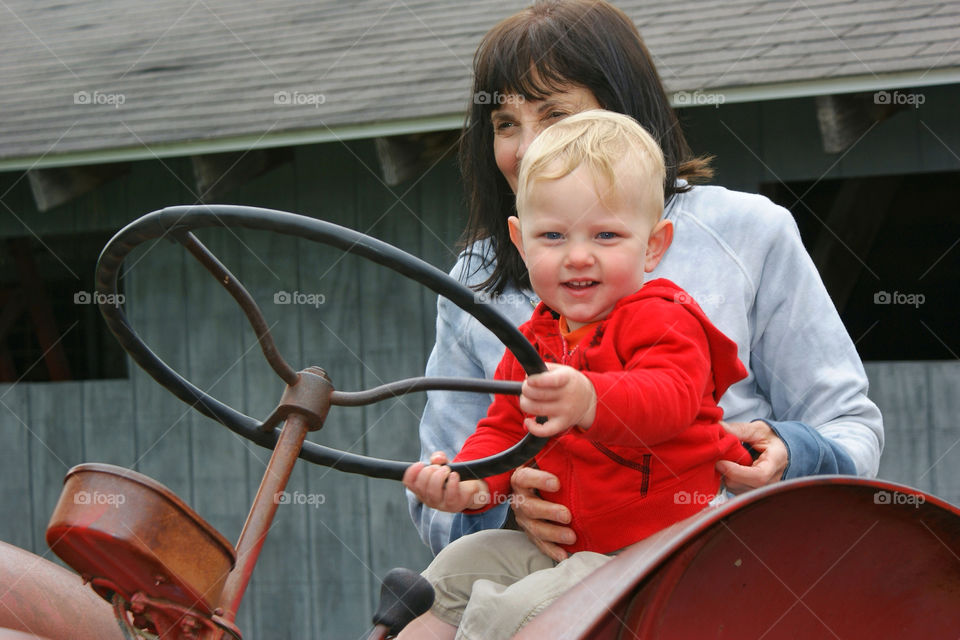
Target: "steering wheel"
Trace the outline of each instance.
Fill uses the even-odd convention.
[[[499,338],[516,357],[528,375],[546,371],[546,366],[528,340],[499,312],[477,300],[476,293],[437,268],[389,244],[353,230],[317,219],[270,209],[228,205],[173,206],[147,214],[123,228],[105,246],[97,262],[96,281],[100,311],[113,335],[138,365],[175,396],[240,435],[266,448],[273,449],[279,436],[275,415],[260,422],[222,403],[190,383],[159,358],[132,329],[120,305],[115,305],[118,276],[124,259],[140,243],[169,236],[179,242],[212,273],[240,305],[253,328],[267,362],[287,385],[295,385],[300,377],[279,355],[261,312],[245,288],[191,232],[196,229],[215,227],[238,227],[276,232],[329,245],[385,266],[432,289],[472,315]],[[330,405],[357,406],[419,390],[451,390],[520,395],[520,382],[448,378],[411,378],[356,392],[331,391]],[[330,448],[306,440],[298,457],[308,461],[344,471],[380,478],[400,480],[411,463],[379,459]],[[505,451],[487,458],[449,465],[463,477],[483,478],[503,473],[532,459],[548,440],[529,434]]]

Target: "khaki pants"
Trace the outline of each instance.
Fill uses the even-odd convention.
[[[431,611],[437,618],[458,627],[457,640],[496,640],[509,638],[561,595],[609,560],[611,556],[590,552],[577,552],[558,564],[541,552],[521,531],[486,530],[460,538],[443,549],[423,574],[434,586],[437,597]]]

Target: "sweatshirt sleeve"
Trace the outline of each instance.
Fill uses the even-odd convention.
[[[680,305],[666,300],[654,299],[644,306],[644,313],[634,313],[616,327],[616,348],[624,362],[624,370],[600,373],[587,371],[583,372],[593,384],[597,395],[597,407],[595,421],[585,432],[586,437],[601,443],[651,447],[674,437],[693,423],[700,410],[705,387],[710,375],[710,360],[708,339],[700,321]],[[656,321],[651,321],[650,313],[656,313]]]
[[[788,464],[781,479],[786,480],[810,475],[831,474],[856,475],[856,467],[847,452],[836,442],[824,437],[811,427],[800,422],[789,422],[766,420],[767,424],[784,443],[788,451]]]
[[[751,350],[751,365],[760,388],[769,399],[775,420],[770,423],[787,445],[791,457],[785,478],[824,473],[854,473],[867,476],[876,475],[883,443],[882,419],[878,407],[867,397],[868,383],[860,358],[812,261],[802,244],[795,224],[788,212],[774,208],[769,217],[768,227],[773,235],[763,265],[752,312],[754,343]]]

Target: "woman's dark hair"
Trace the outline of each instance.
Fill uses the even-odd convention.
[[[690,189],[676,186],[678,176],[692,183],[712,178],[709,158],[694,157],[684,137],[651,58],[633,22],[621,10],[602,0],[542,0],[501,22],[486,34],[475,54],[472,102],[458,153],[469,205],[469,217],[462,241],[466,244],[488,237],[493,240],[496,264],[490,278],[477,287],[499,295],[510,281],[529,289],[529,278],[523,262],[510,241],[506,219],[514,214],[515,196],[494,161],[491,116],[499,101],[480,97],[515,94],[531,100],[543,99],[550,94],[577,84],[590,90],[603,108],[632,116],[652,134],[663,150],[666,166],[665,203],[676,193]]]

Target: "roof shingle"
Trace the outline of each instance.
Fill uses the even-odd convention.
[[[0,163],[6,165],[99,150],[154,147],[205,140],[255,138],[305,130],[336,132],[347,126],[430,120],[460,121],[467,105],[473,52],[480,38],[495,22],[528,4],[517,0],[428,1],[424,0],[262,0],[253,4],[224,0],[161,0],[145,3],[128,0],[7,0],[0,9],[0,45],[5,63],[0,71]],[[881,0],[737,0],[671,4],[650,0],[616,1],[638,24],[669,91],[735,90],[825,79],[913,73],[920,79],[930,70],[960,69],[960,10],[955,2]]]

